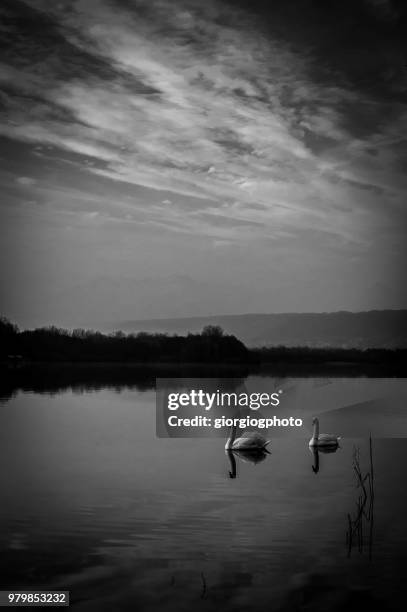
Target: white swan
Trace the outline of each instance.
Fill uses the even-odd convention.
[[[313,424],[313,433],[312,437],[309,442],[309,446],[314,447],[333,447],[338,446],[340,438],[335,436],[331,434],[319,434],[319,420],[315,417],[312,422]]]
[[[234,425],[232,425],[225,446],[225,450],[257,451],[265,448],[270,442],[270,440],[266,440],[260,433],[253,431],[245,432],[243,436],[236,439],[236,435],[237,427]]]

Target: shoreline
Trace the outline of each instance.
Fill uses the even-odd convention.
[[[0,371],[22,375],[40,371],[45,372],[60,371],[89,371],[93,370],[101,372],[105,370],[128,372],[156,372],[169,371],[173,372],[188,371],[197,373],[220,372],[232,372],[249,375],[269,375],[274,373],[280,375],[284,373],[288,376],[302,373],[309,376],[318,374],[325,375],[343,375],[360,376],[375,375],[372,377],[379,377],[391,374],[397,377],[407,376],[407,361],[403,360],[386,363],[363,361],[329,361],[295,360],[233,363],[235,362],[173,362],[169,361],[157,362],[105,361],[24,361],[20,363],[0,362]]]

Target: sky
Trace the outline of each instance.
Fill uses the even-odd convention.
[[[362,310],[407,307],[404,274],[406,243],[407,11],[400,0],[205,0],[3,0],[0,6],[1,33],[0,216],[1,313],[24,327],[52,324],[69,327],[116,327],[124,320],[222,314]]]

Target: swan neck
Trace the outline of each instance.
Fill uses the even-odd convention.
[[[226,442],[225,449],[228,450],[232,448],[234,442],[236,437],[236,433],[237,429],[236,426],[232,425],[229,432],[229,435]]]
[[[319,423],[318,419],[316,419],[313,426],[313,438],[316,440],[318,440],[319,434]]]

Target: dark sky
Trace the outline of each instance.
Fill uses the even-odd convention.
[[[111,0],[3,0],[0,6],[2,48],[0,58],[1,102],[1,263],[2,313],[24,326],[53,323],[69,326],[98,325],[138,318],[257,312],[356,310],[407,307],[404,274],[406,233],[407,15],[404,3],[388,0],[269,0],[265,1]]]

